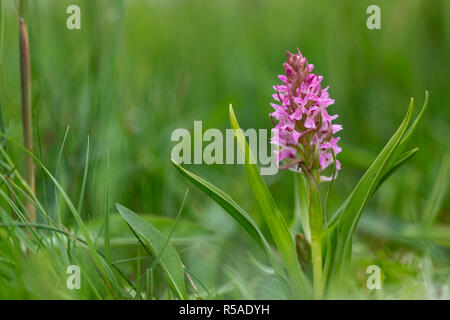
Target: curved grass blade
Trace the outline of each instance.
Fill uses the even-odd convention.
[[[73,203],[65,191],[56,179],[35,155],[14,139],[0,132],[0,135],[21,149],[25,153],[33,159],[35,163],[41,167],[56,187],[62,196],[75,219],[86,242],[92,259],[103,281],[113,297],[114,297],[114,293],[112,290],[111,284],[113,284],[117,287],[119,287],[118,283],[113,271],[111,270],[110,266],[105,263],[104,259],[100,256],[96,250],[94,242],[91,238],[86,227],[86,226],[78,213]],[[32,195],[30,188],[25,183],[24,186],[28,192]]]
[[[116,203],[116,206],[120,214],[137,235],[143,239],[154,256],[158,256],[160,264],[165,274],[169,284],[179,299],[187,299],[188,297],[184,280],[184,272],[180,256],[173,246],[169,243],[166,243],[167,238],[155,228],[148,224],[136,214],[120,204]]]
[[[18,227],[19,229],[33,227],[31,228],[46,230],[54,233],[55,234],[60,234],[66,236],[67,240],[83,246],[87,248],[87,242],[83,239],[73,234],[66,230],[51,226],[43,224],[31,224],[28,222],[17,222],[12,220],[8,223],[0,223],[0,227],[12,228],[13,227]],[[110,265],[123,279],[129,286],[137,292],[136,288],[135,288],[133,283],[116,267],[114,263]],[[97,252],[102,258],[106,259],[99,250]],[[0,215],[5,213],[3,209],[0,208]],[[26,237],[30,242],[30,238],[23,232],[24,237]],[[101,297],[98,295],[99,299]]]
[[[58,178],[59,170],[58,171],[59,167],[61,161],[62,155],[70,127],[68,126],[66,129],[59,151],[55,169],[55,178]],[[61,212],[59,206],[59,197],[56,186],[54,191],[55,195],[56,202],[55,200],[56,212],[56,216],[60,226],[62,225],[62,221]]]
[[[189,192],[189,189],[187,189],[181,205],[179,211],[167,237],[165,242],[160,251],[159,251],[157,256],[150,267],[150,269],[153,269],[158,264],[160,259],[159,258],[160,256],[163,252],[168,244],[169,244],[179,220],[186,200]]]
[[[432,225],[437,219],[444,200],[447,193],[447,190],[450,178],[450,153],[446,153],[443,160],[441,165],[435,182],[431,192],[426,206],[422,217],[422,222],[426,225]]]
[[[90,144],[89,136],[88,134],[87,141],[87,148],[86,152],[85,165],[81,188],[80,195],[77,207],[77,210],[80,215],[82,215],[82,210],[85,192],[85,190],[87,179],[89,164]]]

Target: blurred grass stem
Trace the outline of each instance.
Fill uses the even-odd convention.
[[[25,148],[31,152],[33,148],[32,116],[31,97],[31,87],[29,43],[28,34],[24,16],[24,12],[25,0],[19,0],[19,9],[18,13],[19,29],[20,70],[21,92],[21,102],[22,120],[24,143]],[[25,177],[32,193],[35,192],[35,171],[33,159],[31,157],[26,155],[25,160]],[[36,222],[36,213],[35,208],[31,202],[27,200],[25,204],[27,210],[29,214],[29,218],[30,222]]]

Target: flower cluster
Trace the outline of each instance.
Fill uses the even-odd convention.
[[[329,98],[328,87],[322,89],[321,84],[323,77],[312,73],[314,66],[308,63],[297,48],[298,54],[287,52],[287,60],[283,65],[286,74],[278,76],[283,84],[274,86],[276,93],[272,96],[278,103],[271,103],[275,111],[269,114],[272,118],[278,120],[276,124],[274,120],[273,136],[270,142],[280,147],[277,151],[277,163],[281,169],[289,169],[297,171],[302,169],[322,171],[334,162],[332,150],[336,156],[342,150],[337,144],[340,138],[332,135],[343,129],[341,125],[331,123],[338,115],[330,116],[327,111],[327,107],[334,104],[334,100]],[[336,160],[336,168],[340,171],[340,162]]]

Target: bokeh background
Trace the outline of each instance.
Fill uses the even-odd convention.
[[[419,153],[384,184],[369,205],[358,228],[354,252],[360,280],[365,280],[365,266],[376,263],[382,267],[385,283],[393,288],[392,295],[420,298],[427,294],[418,284],[428,275],[421,266],[427,265],[433,271],[430,282],[448,282],[449,214],[448,181],[450,173],[449,140],[450,28],[449,24],[450,2],[445,0],[351,1],[218,0],[214,1],[189,0],[40,0],[30,2],[27,11],[30,41],[36,148],[38,154],[38,130],[43,163],[54,173],[76,203],[79,197],[84,169],[88,135],[90,142],[89,172],[82,213],[83,219],[94,221],[104,213],[105,184],[109,179],[111,206],[117,201],[135,211],[172,219],[176,216],[186,189],[191,189],[181,217],[208,232],[208,241],[189,233],[183,253],[186,264],[209,288],[218,288],[229,275],[251,284],[254,268],[249,257],[252,243],[238,226],[215,204],[183,179],[170,164],[171,132],[178,127],[193,130],[193,120],[203,120],[203,128],[229,129],[228,105],[232,103],[242,128],[272,128],[269,112],[273,85],[278,83],[286,50],[293,51],[298,47],[324,78],[323,82],[336,102],[329,111],[339,114],[338,122],[345,128],[340,134],[343,151],[338,157],[342,164],[342,170],[330,195],[327,211],[331,214],[345,198],[403,119],[411,96],[416,100],[416,113],[424,101],[425,90],[430,90],[430,106],[414,137],[412,145],[420,148]],[[0,59],[0,95],[2,111],[2,131],[20,140],[21,135],[17,16],[16,1],[2,0],[1,6]],[[258,210],[247,185],[243,168],[236,165],[193,165],[188,168],[226,191],[250,213]],[[265,178],[283,214],[290,219],[294,205],[293,175],[290,171]],[[56,205],[51,183],[38,172],[37,193],[51,207]],[[381,7],[381,30],[369,30],[366,26],[367,8],[372,3]],[[81,6],[81,30],[68,30],[66,9],[71,3]],[[271,297],[270,292],[255,289],[257,284],[240,289],[239,297]],[[58,156],[67,127],[70,127],[57,171]],[[18,166],[22,165],[23,153],[10,149]],[[65,207],[60,206],[66,225],[74,224]],[[423,216],[434,216],[432,223]],[[109,153],[110,172],[106,164]]]

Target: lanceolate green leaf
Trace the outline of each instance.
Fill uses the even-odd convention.
[[[419,148],[415,148],[408,151],[399,156],[396,162],[391,165],[383,176],[377,184],[375,189],[373,193],[375,193],[386,180],[402,166],[409,160],[418,152]],[[347,198],[344,202],[334,214],[333,216],[327,224],[330,228],[335,227],[338,221],[340,216],[348,202],[349,198]]]
[[[346,264],[351,255],[352,241],[353,234],[360,217],[368,201],[372,195],[378,183],[382,177],[382,173],[389,165],[395,150],[398,146],[406,130],[410,120],[413,108],[413,101],[412,99],[405,117],[399,128],[392,137],[360,180],[348,199],[347,199],[337,225],[337,239],[334,258],[331,271],[336,275],[346,267]]]
[[[429,92],[425,90],[425,100],[423,105],[418,115],[411,126],[410,126],[406,132],[403,136],[398,149],[398,153],[402,152],[405,148],[410,140],[422,118],[428,106],[429,102]],[[394,160],[398,157],[394,156]]]
[[[283,269],[261,231],[253,220],[246,211],[239,206],[231,197],[220,189],[193,173],[183,168],[173,160],[172,161],[173,165],[183,176],[207,195],[223,208],[235,221],[239,223],[261,248],[264,249],[271,262],[274,269],[280,281],[280,284],[285,291],[286,284],[285,273]]]
[[[404,153],[398,158],[396,162],[391,165],[391,167],[389,167],[387,171],[380,180],[376,187],[374,191],[376,191],[383,183],[385,181],[396,171],[405,163],[410,159],[417,153],[419,149],[418,148],[414,148],[414,149],[408,151]]]
[[[186,178],[222,207],[228,213],[234,218],[261,247],[263,247],[265,240],[262,234],[253,220],[230,196],[212,184],[191,172],[183,168],[172,159],[172,163],[177,170]]]
[[[229,110],[231,126],[234,130],[238,145],[242,155],[244,157],[245,169],[252,191],[266,222],[285,265],[297,297],[300,298],[305,298],[309,297],[310,285],[301,269],[297,260],[297,256],[295,246],[287,225],[282,215],[278,209],[265,183],[260,174],[252,153],[245,139],[243,132],[240,128],[234,113],[231,104]]]
[[[418,115],[414,121],[404,134],[398,146],[394,151],[388,166],[386,166],[382,173],[383,178],[380,181],[376,189],[394,172],[404,163],[417,152],[413,150],[402,154],[407,146],[419,124],[428,106],[429,102],[429,95],[428,91],[425,91],[425,100],[423,105]],[[414,100],[412,97],[411,103],[414,104]]]
[[[383,177],[379,179],[375,188],[374,187],[374,192],[386,181],[388,177],[411,158],[411,157],[419,150],[415,148],[409,151],[402,154],[401,153],[406,147],[416,129],[426,110],[428,106],[429,102],[429,94],[427,90],[425,93],[425,100],[420,112],[416,118],[413,123],[403,135],[399,144],[395,149],[392,155],[389,160],[389,165],[385,166],[381,176]],[[341,215],[349,200],[352,195],[350,195],[337,211],[334,214],[327,224],[331,227],[335,225],[338,221]],[[415,100],[411,99],[410,108],[413,104]]]
[[[184,278],[184,272],[180,256],[173,246],[169,243],[166,242],[167,238],[155,228],[148,224],[136,214],[120,204],[116,204],[118,211],[132,229],[144,242],[150,249],[150,250],[154,256],[158,257],[161,266],[172,289],[180,299],[188,299]]]

